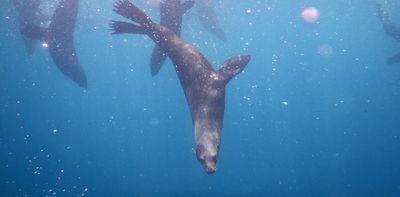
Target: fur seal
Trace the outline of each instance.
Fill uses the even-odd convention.
[[[182,3],[180,0],[168,0],[160,2],[160,13],[161,17],[160,24],[165,27],[166,27],[172,31],[177,35],[180,36],[181,34],[182,16],[194,5],[194,1],[186,1]],[[151,76],[155,76],[160,70],[167,57],[167,55],[157,44],[152,52],[151,63]]]
[[[130,23],[118,21],[112,21],[110,25],[113,34],[127,33],[140,34],[144,34],[148,36],[167,53],[174,65],[188,104],[194,126],[195,149],[197,158],[207,173],[212,175],[216,170],[216,165],[220,144],[225,102],[225,87],[229,81],[243,70],[250,60],[250,55],[241,55],[230,58],[218,70],[214,70],[208,61],[197,49],[181,40],[175,33],[167,28],[155,23],[141,10],[127,0],[119,0],[114,6],[114,11],[118,14],[134,22]]]
[[[34,24],[27,24],[22,30],[22,34],[29,38],[39,40],[45,43],[48,47],[51,56],[54,62],[61,71],[65,75],[74,81],[82,88],[87,89],[87,81],[85,73],[80,64],[74,47],[74,31],[78,10],[79,0],[60,0],[59,4],[54,13],[51,19],[51,22],[48,28],[42,28]]]

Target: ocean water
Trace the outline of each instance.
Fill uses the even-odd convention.
[[[153,42],[142,35],[111,35],[108,26],[110,20],[124,20],[112,11],[114,1],[81,0],[75,34],[75,48],[87,75],[89,88],[84,91],[62,74],[53,63],[46,49],[39,45],[32,55],[27,54],[19,31],[18,16],[11,0],[3,0],[0,9],[0,196],[309,196],[400,196],[400,64],[386,65],[386,59],[400,51],[400,44],[385,34],[376,12],[376,0],[302,0],[222,0],[214,5],[221,24],[227,35],[227,41],[219,40],[200,25],[192,9],[184,18],[182,38],[197,47],[216,68],[228,58],[238,54],[250,54],[253,58],[244,71],[228,84],[222,140],[216,174],[207,175],[196,159],[193,149],[194,137],[192,122],[184,95],[171,62],[167,61],[158,76],[151,78],[149,64]],[[318,23],[305,23],[300,16],[303,8],[315,6],[321,14]],[[390,11],[393,21],[400,25],[400,2],[395,0],[380,1]],[[135,0],[135,4],[144,9],[157,21],[159,17],[157,4]]]

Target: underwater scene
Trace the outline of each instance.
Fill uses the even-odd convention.
[[[252,196],[353,197],[357,196],[400,197],[400,82],[400,1],[396,0],[106,0],[1,0],[0,13],[0,196]]]

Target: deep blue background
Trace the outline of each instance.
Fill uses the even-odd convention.
[[[193,152],[193,129],[187,105],[177,77],[169,60],[155,79],[150,77],[149,59],[153,45],[152,41],[140,35],[109,36],[108,20],[123,19],[112,12],[113,1],[81,1],[75,37],[76,50],[88,77],[89,89],[84,91],[60,73],[50,58],[46,49],[39,47],[32,56],[26,54],[18,28],[17,15],[10,0],[0,4],[0,196],[106,196],[209,195],[336,196],[400,196],[400,65],[385,65],[386,58],[400,51],[400,45],[385,34],[376,14],[374,0],[303,0],[224,0],[216,6],[221,22],[229,40],[222,42],[204,30],[195,18],[193,11],[185,17],[182,37],[199,48],[216,67],[231,56],[243,53],[252,54],[252,59],[245,71],[227,85],[225,118],[217,173],[207,176],[197,161]],[[301,20],[300,13],[306,6],[317,6],[321,16],[318,24],[307,24]],[[393,20],[400,25],[400,2],[392,0],[383,5],[391,9]],[[137,0],[138,5],[158,20],[158,10]],[[321,55],[316,52],[320,46],[332,46],[332,54]]]

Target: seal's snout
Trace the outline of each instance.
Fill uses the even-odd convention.
[[[204,167],[205,170],[207,174],[212,174],[216,171],[216,167],[215,164],[206,164]]]
[[[199,142],[203,142],[196,145],[196,156],[198,160],[201,164],[204,170],[207,174],[213,174],[216,170],[218,151],[218,142],[213,141],[213,135],[204,135],[202,136],[204,137],[199,140],[196,141]],[[210,133],[205,133],[208,134]]]
[[[203,167],[207,174],[213,174],[216,170],[216,157],[214,156],[215,157],[210,157],[206,158],[202,161],[201,162]]]

